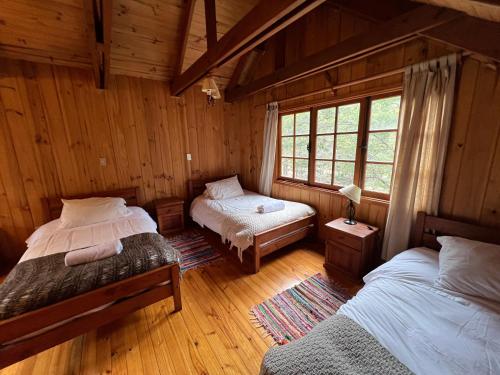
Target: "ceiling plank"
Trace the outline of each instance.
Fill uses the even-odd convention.
[[[402,43],[412,38],[417,34],[450,21],[460,16],[459,12],[431,6],[422,6],[389,21],[372,28],[366,32],[356,35],[322,51],[309,56],[288,66],[278,70],[247,85],[226,90],[226,101],[234,101],[267,88],[302,78],[309,75],[319,72],[378,51],[385,48]]]
[[[89,39],[89,46],[96,85],[97,89],[105,89],[108,85],[110,70],[110,54],[112,23],[112,0],[84,0],[84,4],[86,16]]]
[[[207,36],[207,51],[214,51],[217,41],[217,34],[216,15],[216,11],[215,0],[204,0],[205,10],[206,38]]]
[[[323,3],[326,0],[262,0],[216,43],[213,54],[205,53],[184,72],[173,80],[171,84],[171,91],[173,95],[179,95],[213,69],[232,59],[239,57],[257,46],[285,27]]]
[[[267,42],[263,44],[248,52],[240,58],[231,78],[226,88],[232,88],[243,85],[248,83],[252,80],[259,62],[261,58],[265,53],[267,48]]]
[[[187,47],[189,32],[191,26],[196,0],[185,0],[185,8],[180,26],[180,34],[181,38],[180,40],[178,58],[176,66],[176,74],[179,75],[181,74]]]

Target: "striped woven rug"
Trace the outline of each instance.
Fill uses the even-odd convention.
[[[275,296],[251,308],[251,313],[255,318],[256,322],[268,332],[273,338],[277,344],[282,345],[301,337],[307,333],[318,323],[334,314],[350,297],[344,289],[336,285],[318,273],[295,286],[282,292]]]
[[[175,236],[167,238],[167,241],[181,253],[181,260],[180,267],[182,272],[192,269],[198,268],[209,264],[221,259],[222,254],[211,246],[205,239],[202,234],[195,230],[190,230]]]

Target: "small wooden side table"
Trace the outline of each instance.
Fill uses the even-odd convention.
[[[377,263],[378,251],[377,240],[379,229],[370,225],[358,222],[357,224],[351,225],[344,223],[345,218],[340,218],[325,224],[326,240],[325,262],[324,267],[329,270],[340,271],[358,280],[368,273]]]
[[[155,201],[155,208],[158,222],[159,230],[160,234],[164,235],[180,231],[184,229],[184,201],[180,198],[174,197],[165,198],[159,199]]]

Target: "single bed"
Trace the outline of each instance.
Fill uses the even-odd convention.
[[[316,212],[311,206],[296,202],[284,201],[285,209],[280,211],[260,214],[255,210],[269,198],[244,189],[244,196],[221,200],[213,200],[204,196],[205,184],[222,179],[223,178],[206,180],[189,180],[189,189],[191,201],[190,215],[194,222],[219,234],[224,243],[228,242],[230,247],[236,247],[241,262],[243,263],[244,255],[248,259],[251,272],[256,273],[260,268],[261,258],[275,251],[304,238],[313,233],[316,221]]]
[[[180,292],[180,272],[178,260],[173,258],[152,264],[150,271],[141,272],[138,264],[134,273],[130,270],[130,277],[122,278],[112,282],[104,281],[102,286],[44,306],[44,300],[36,301],[41,306],[20,314],[0,320],[0,369],[7,366],[128,314],[170,296],[174,297],[174,310],[179,311],[182,307]],[[65,252],[99,243],[114,236],[123,240],[124,250],[120,255],[121,269],[117,269],[115,273],[121,273],[125,264],[134,254],[125,254],[128,248],[156,245],[146,242],[165,240],[156,233],[156,225],[146,212],[137,206],[137,188],[131,188],[77,196],[65,197],[69,199],[78,199],[92,197],[123,197],[130,208],[130,215],[123,219],[69,230],[58,230],[58,220],[62,209],[61,197],[45,199],[48,215],[52,221],[36,232],[28,240],[28,249],[21,258],[19,265],[24,266],[37,259],[51,259],[47,267],[55,259],[60,262]],[[156,259],[158,255],[151,253],[152,260]],[[110,265],[104,263],[103,270]],[[152,251],[144,249],[145,253]]]
[[[336,315],[328,319],[306,336],[313,335],[303,342],[297,341],[294,346],[272,349],[264,360],[262,374],[288,374],[289,372],[279,370],[287,367],[310,370],[313,366],[332,369],[340,358],[327,358],[313,364],[300,356],[306,342],[324,342],[329,338],[322,332],[346,317],[370,334],[379,344],[410,371],[417,374],[500,374],[500,302],[454,293],[439,287],[434,282],[439,272],[439,245],[436,240],[438,235],[456,236],[500,245],[498,230],[431,216],[420,213],[413,234],[413,248],[403,252],[364,277],[366,284],[357,295],[340,308]],[[365,370],[381,364],[369,358],[365,364]],[[359,368],[353,357],[345,368]],[[398,371],[383,369],[383,373],[407,373],[399,367]],[[317,347],[308,351],[325,352],[323,348]],[[316,358],[325,356],[316,353]],[[357,336],[349,339],[357,340]]]

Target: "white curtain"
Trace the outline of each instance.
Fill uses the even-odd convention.
[[[276,151],[277,131],[278,123],[278,102],[272,102],[267,105],[265,120],[265,125],[263,141],[263,154],[261,166],[259,186],[259,192],[264,195],[269,196],[271,195],[272,186]]]
[[[398,142],[390,205],[384,239],[382,257],[387,260],[408,247],[411,233],[418,211],[424,211],[429,214],[437,215],[447,146],[454,100],[454,94],[457,60],[457,55],[452,55],[414,65],[405,69],[404,84],[399,122]]]

